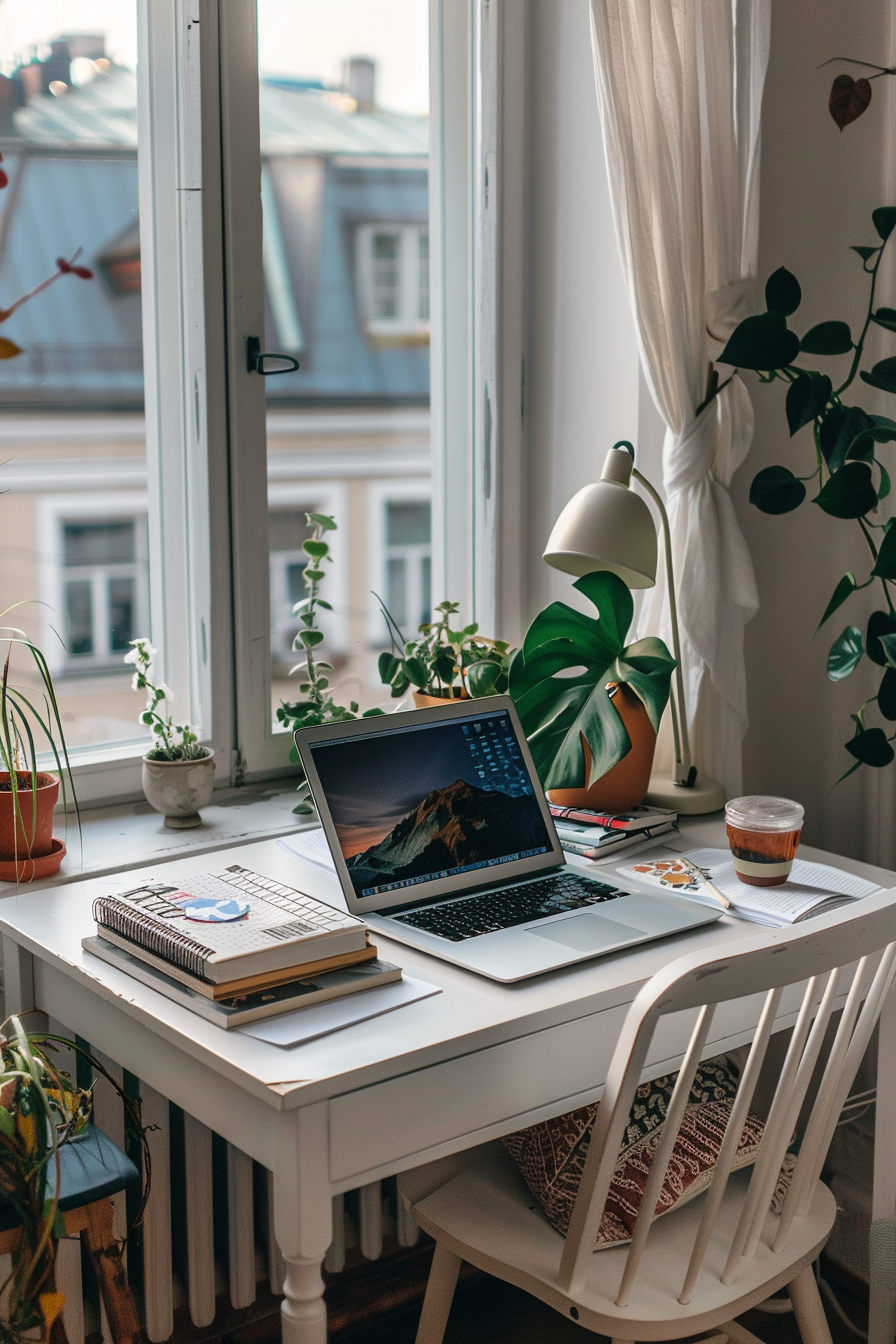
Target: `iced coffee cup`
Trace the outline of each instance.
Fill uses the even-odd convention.
[[[768,796],[747,796],[726,803],[726,824],[734,867],[739,880],[747,885],[774,886],[787,881],[800,840],[804,811],[802,805],[787,799]]]

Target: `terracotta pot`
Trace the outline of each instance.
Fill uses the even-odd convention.
[[[458,693],[451,696],[438,696],[430,695],[416,690],[412,693],[416,708],[424,708],[443,705],[447,702],[451,702],[457,700],[465,700],[470,698],[466,691],[462,690]]]
[[[611,702],[622,720],[631,742],[631,748],[622,759],[589,787],[550,789],[547,795],[551,802],[563,807],[580,807],[611,812],[621,812],[640,805],[648,791],[656,743],[656,735],[644,705],[634,692],[623,684],[609,683],[607,688],[611,696]],[[582,743],[585,759],[585,779],[590,773],[592,755],[589,746],[583,734]]]
[[[18,860],[38,859],[51,854],[53,847],[53,811],[58,797],[59,781],[53,775],[37,774],[38,788],[32,793],[30,773],[18,773],[18,818],[12,791],[8,788],[10,777],[9,772],[0,772],[0,861],[14,862]]]
[[[166,827],[177,829],[190,829],[202,824],[200,809],[211,801],[215,779],[214,752],[209,750],[208,755],[199,759],[180,761],[157,761],[143,757],[142,783],[146,798],[154,809],[164,814]]]

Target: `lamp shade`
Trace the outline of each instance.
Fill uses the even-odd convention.
[[[600,480],[583,488],[565,506],[554,525],[543,558],[552,567],[577,576],[601,570],[614,573],[633,590],[655,585],[657,562],[657,534],[651,513],[645,501],[629,488],[634,459],[624,449],[609,449]]]

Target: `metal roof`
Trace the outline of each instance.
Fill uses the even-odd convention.
[[[383,110],[352,110],[356,105],[342,93],[261,80],[260,91],[261,150],[267,155],[362,156],[376,155],[426,157],[428,153],[428,118]],[[137,147],[136,74],[128,69],[113,66],[82,88],[71,88],[60,96],[41,94],[14,115],[17,134],[30,146]]]

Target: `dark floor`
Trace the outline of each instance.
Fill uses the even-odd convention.
[[[459,1285],[444,1344],[592,1344],[602,1344],[602,1337],[594,1336],[516,1288],[489,1278],[483,1278]],[[340,1336],[353,1344],[414,1344],[420,1307],[414,1306],[371,1327]],[[741,1323],[768,1344],[800,1344],[800,1338],[792,1314],[781,1315],[753,1312],[741,1318]],[[837,1297],[853,1321],[864,1331],[867,1327],[867,1310],[865,1304],[838,1288]],[[834,1310],[827,1308],[834,1344],[856,1344],[859,1337],[838,1320]]]

